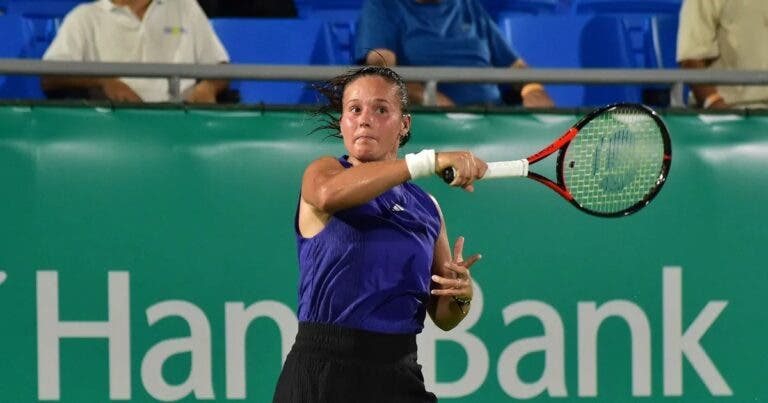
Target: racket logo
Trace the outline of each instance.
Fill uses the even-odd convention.
[[[604,191],[610,193],[620,192],[634,180],[637,172],[636,165],[637,160],[634,155],[636,148],[635,140],[630,131],[625,128],[614,133],[606,139],[606,137],[601,137],[593,159],[593,170],[592,174],[599,183],[599,187]]]

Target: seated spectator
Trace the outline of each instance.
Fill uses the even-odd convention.
[[[526,68],[526,62],[514,53],[489,15],[476,0],[367,0],[362,8],[355,46],[355,60],[359,63],[392,67],[397,65],[412,66],[505,67]],[[499,105],[503,103],[499,85],[486,83],[468,84],[449,84],[439,83],[435,100],[426,104],[435,103],[440,106],[467,105]],[[527,107],[553,107],[553,102],[540,84],[531,83],[514,90],[518,101]],[[410,100],[416,104],[425,104],[425,89],[423,83],[408,83]]]
[[[685,0],[681,7],[677,44],[677,60],[682,68],[768,71],[768,49],[762,41],[768,36],[768,0]],[[768,86],[747,85],[743,86],[702,85],[690,85],[697,105],[704,108],[753,107],[763,108],[768,107]]]
[[[293,0],[197,0],[209,18],[220,17],[256,17],[279,18],[294,18],[298,16],[297,9]]]
[[[79,5],[66,16],[54,40],[43,56],[43,60],[95,62],[195,63],[205,64],[228,63],[228,55],[196,0],[98,0]],[[67,92],[73,90],[87,93],[89,98],[106,98],[113,101],[144,102],[160,102],[173,100],[168,79],[118,77],[76,77],[46,76],[41,79],[41,85],[47,94]],[[181,79],[180,96],[184,101],[194,103],[215,103],[217,95],[228,86],[226,80],[207,80]]]

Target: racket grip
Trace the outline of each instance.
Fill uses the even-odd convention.
[[[528,171],[529,163],[527,159],[523,159],[512,161],[488,162],[487,169],[484,175],[481,179],[485,179],[511,177],[519,177],[528,175]],[[453,167],[449,167],[444,170],[442,176],[443,180],[447,183],[452,183],[455,178],[455,172]]]
[[[527,159],[521,159],[521,160],[494,162],[487,163],[488,169],[482,179],[511,177],[523,177],[528,175],[529,163]]]
[[[455,173],[453,168],[451,167],[444,169],[444,170],[442,174],[442,177],[445,183],[449,184],[452,183],[455,178]]]

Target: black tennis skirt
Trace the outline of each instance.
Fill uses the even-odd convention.
[[[287,358],[278,381],[273,399],[273,403],[338,403],[349,402],[414,403],[437,402],[435,395],[425,390],[421,367],[417,362],[415,335],[385,334],[347,328],[336,325],[300,322],[296,340]]]

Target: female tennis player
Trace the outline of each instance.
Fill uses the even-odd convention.
[[[477,254],[462,260],[463,238],[458,238],[451,253],[444,221],[437,202],[410,180],[455,168],[456,178],[450,185],[473,191],[473,182],[485,174],[486,163],[469,152],[437,152],[427,149],[398,160],[398,149],[409,140],[411,124],[406,86],[400,76],[389,68],[366,66],[332,79],[319,89],[330,101],[325,111],[340,113],[340,117],[330,119],[323,128],[333,129],[342,139],[348,154],[338,158],[322,157],[309,164],[304,173],[295,224],[300,272],[298,303],[299,331],[276,386],[273,402],[435,402],[437,397],[425,389],[421,368],[417,361],[415,336],[422,330],[427,312],[438,327],[447,331],[456,326],[467,314],[472,296],[472,280],[469,268],[481,257]]]

